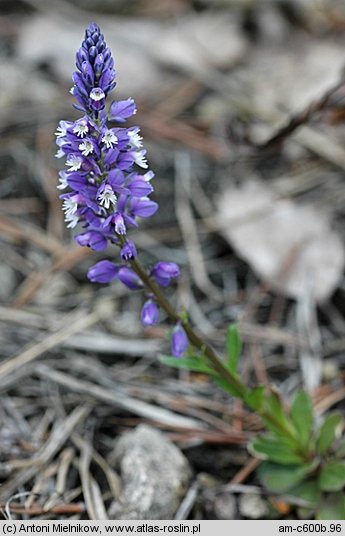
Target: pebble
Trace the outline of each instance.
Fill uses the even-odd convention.
[[[133,519],[137,520],[154,519],[173,519],[176,512],[186,492],[192,473],[188,462],[182,453],[163,433],[148,425],[140,425],[134,430],[123,435],[117,442],[114,450],[109,457],[109,463],[119,470],[122,481],[122,493],[119,501],[114,503],[110,509],[110,515],[112,519]]]
[[[252,519],[264,519],[268,512],[268,507],[267,503],[260,495],[252,493],[248,493],[240,495],[238,505],[240,514],[243,518]]]
[[[224,493],[217,495],[213,506],[214,508],[214,512],[216,519],[221,520],[231,520],[236,519],[236,501],[234,495],[229,493]]]

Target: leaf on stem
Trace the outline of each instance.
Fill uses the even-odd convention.
[[[333,491],[338,491],[342,490],[345,485],[345,461],[333,461],[322,467],[319,477],[318,483],[321,490],[330,492]]]
[[[201,358],[195,357],[182,358],[178,358],[171,356],[162,355],[158,358],[160,362],[165,365],[177,368],[181,368],[193,371],[202,373],[213,376],[217,375],[215,371],[209,367],[207,365]]]
[[[296,446],[297,438],[295,429],[285,413],[285,411],[282,402],[278,393],[274,391],[272,391],[265,400],[263,408],[263,412],[261,412],[261,417],[264,424],[267,429],[273,432],[280,437],[285,437],[285,439],[289,441],[292,446]]]
[[[284,438],[279,438],[272,436],[261,436],[263,437],[258,437],[251,441],[248,447],[250,452],[254,455],[262,459],[285,465],[299,465],[305,463],[302,455],[297,453]]]
[[[295,396],[292,403],[290,413],[291,419],[297,431],[302,444],[307,445],[310,439],[311,434],[313,430],[314,418],[313,413],[312,402],[309,394],[304,391],[299,391]]]
[[[259,411],[263,405],[264,401],[265,391],[265,387],[262,385],[258,385],[258,386],[252,389],[250,389],[245,393],[244,397],[244,401],[251,409],[255,411]]]
[[[259,477],[264,485],[269,491],[282,493],[288,491],[303,481],[316,467],[318,462],[315,460],[307,464],[291,466],[293,465],[286,466],[279,464],[268,462],[263,462],[258,470]]]
[[[307,508],[315,508],[321,500],[321,491],[318,485],[317,478],[313,478],[305,481],[293,488],[288,492],[289,497],[291,497],[293,503],[293,498],[301,499],[307,503],[303,509]]]
[[[334,493],[323,499],[318,510],[317,519],[322,520],[345,520],[345,497],[344,493],[340,492],[338,493]]]
[[[339,437],[342,431],[344,424],[341,414],[337,413],[333,413],[328,416],[323,423],[319,431],[317,442],[317,447],[320,455],[324,455],[330,448],[337,437]]]
[[[239,389],[238,389],[234,386],[228,383],[228,381],[218,376],[214,378],[215,382],[226,392],[237,398],[243,399],[243,395]]]
[[[237,369],[238,361],[241,351],[242,346],[238,328],[238,325],[235,323],[228,326],[226,337],[226,342],[227,360],[228,368],[231,372],[236,373]]]

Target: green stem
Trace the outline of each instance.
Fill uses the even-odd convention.
[[[188,338],[192,345],[201,351],[207,358],[214,368],[224,380],[226,380],[238,393],[239,398],[243,398],[247,390],[245,386],[238,377],[234,375],[226,368],[221,359],[216,353],[213,348],[204,342],[195,331],[187,319],[181,318],[164,295],[160,288],[150,277],[139,261],[136,258],[130,261],[131,267],[137,274],[150,292],[154,294],[158,304],[174,322],[180,321],[182,323]]]
[[[207,344],[195,331],[187,319],[181,317],[176,311],[167,299],[161,289],[148,274],[137,258],[128,262],[132,268],[140,278],[146,287],[155,297],[158,304],[166,313],[173,322],[181,321],[189,340],[193,346],[202,352],[206,357],[220,377],[224,379],[235,391],[240,399],[245,402],[245,396],[248,391],[246,386],[239,378],[226,368],[223,361],[217,354],[212,347]],[[299,443],[292,431],[288,429],[285,425],[278,420],[273,412],[267,409],[257,410],[257,412],[260,416],[273,424],[275,427],[280,429],[283,434],[295,443],[296,449],[300,449]]]

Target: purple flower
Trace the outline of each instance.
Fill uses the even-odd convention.
[[[90,232],[83,233],[76,236],[76,240],[79,245],[83,246],[87,246],[94,250],[99,251],[106,249],[107,245],[107,241],[105,237],[100,233],[96,231],[88,231]]]
[[[147,197],[153,190],[152,186],[146,181],[141,178],[138,178],[129,183],[127,187],[133,197],[140,197],[138,198]]]
[[[98,112],[98,111],[103,109],[105,105],[105,98],[106,96],[103,90],[99,87],[94,87],[91,91],[89,95],[89,102],[90,106],[94,111]]]
[[[131,212],[135,217],[147,218],[151,216],[156,212],[158,208],[158,204],[156,202],[152,201],[147,197],[139,199],[135,197],[132,200],[130,204]]]
[[[114,228],[116,233],[121,235],[126,234],[126,229],[123,216],[120,214],[115,214],[115,215],[113,218]]]
[[[188,347],[188,339],[185,331],[179,322],[173,330],[171,338],[171,350],[174,357],[182,357],[186,351]]]
[[[143,284],[141,280],[137,274],[131,269],[125,266],[122,266],[119,270],[117,276],[120,281],[131,290],[139,290],[143,288]]]
[[[171,282],[172,279],[179,277],[180,273],[179,267],[176,263],[172,262],[157,262],[151,271],[151,275],[153,275],[157,283],[163,287],[167,287]]]
[[[151,299],[148,299],[144,304],[141,313],[141,318],[142,324],[146,326],[150,326],[158,323],[159,321],[159,310],[157,305],[156,302]]]
[[[133,116],[136,112],[136,106],[134,100],[130,98],[122,101],[113,102],[110,109],[110,119],[119,123],[124,123],[129,117]]]
[[[123,260],[129,260],[134,259],[137,255],[136,247],[135,246],[133,242],[129,240],[127,240],[127,241],[121,249],[121,256]]]
[[[114,279],[115,279],[119,271],[119,266],[107,260],[102,260],[89,268],[87,276],[90,281],[100,283],[108,283]]]

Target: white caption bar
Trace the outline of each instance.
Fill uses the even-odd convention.
[[[239,534],[243,536],[277,536],[281,534],[314,534],[341,535],[345,536],[345,521],[210,521],[107,521],[15,521],[0,521],[0,535],[15,535],[22,536],[26,534],[45,534],[49,535],[64,534],[95,534],[105,536],[109,534],[168,534],[172,533],[176,535],[183,534],[206,536],[230,536]]]

